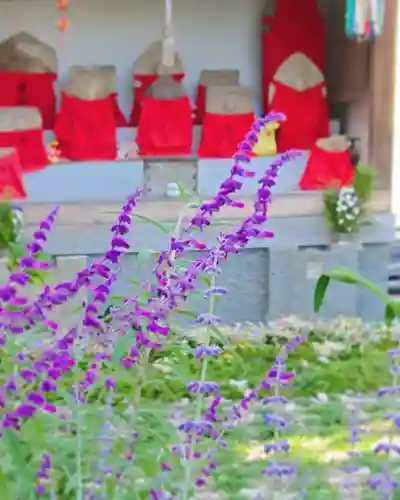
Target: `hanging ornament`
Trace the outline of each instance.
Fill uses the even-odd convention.
[[[356,38],[360,41],[366,41],[380,36],[382,33],[384,17],[384,4],[385,0],[346,0],[346,16],[345,23],[346,33],[349,38]]]
[[[67,12],[68,6],[69,5],[68,0],[57,0],[57,8],[59,12],[59,17],[57,21],[57,28],[61,33],[65,33],[65,32],[68,28]]]

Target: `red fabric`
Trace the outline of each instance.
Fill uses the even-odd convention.
[[[197,88],[196,100],[195,105],[196,110],[195,121],[196,124],[201,124],[203,123],[204,115],[206,107],[206,86],[202,84],[199,84]]]
[[[205,112],[204,117],[200,142],[198,150],[198,156],[204,158],[232,158],[236,151],[239,143],[245,138],[251,127],[254,121],[254,113],[231,115],[216,114]]]
[[[23,77],[21,73],[19,73],[0,71],[0,106],[16,106],[20,105],[21,95],[21,86],[23,83]]]
[[[326,41],[325,32],[325,23],[318,9],[317,0],[303,0],[299,1],[289,0],[278,0],[275,13],[272,17],[263,16],[262,21],[265,28],[262,35],[262,84],[265,113],[268,106],[268,90],[272,79],[280,65],[291,55],[296,52],[302,52],[316,64],[320,70],[324,72],[325,64]]]
[[[275,92],[270,106],[270,110],[278,110],[285,115],[286,121],[282,123],[277,133],[277,142],[278,152],[285,152],[291,149],[310,149],[319,138],[329,137],[329,114],[327,102],[323,92],[325,83],[319,84],[311,88],[304,91],[298,91],[279,82],[274,82],[275,88]]]
[[[24,172],[34,171],[42,169],[49,164],[46,150],[44,144],[42,129],[33,129],[31,130],[23,130],[0,132],[0,147],[12,147],[17,150],[20,161],[22,170]]]
[[[28,106],[37,107],[41,113],[43,122],[43,128],[47,130],[53,128],[55,119],[56,100],[54,88],[54,84],[56,80],[56,74],[50,73],[34,73],[12,72],[0,72],[0,106]]]
[[[142,104],[143,99],[146,97],[146,93],[148,89],[159,77],[158,75],[148,74],[147,75],[141,74],[134,74],[133,77],[134,92],[132,109],[130,117],[129,125],[134,127],[138,126],[139,122]],[[183,74],[175,74],[170,76],[178,82],[182,81],[185,75]]]
[[[50,130],[54,128],[56,109],[56,99],[54,86],[57,76],[58,75],[50,73],[36,74],[26,73],[24,76],[24,82],[25,88],[22,94],[22,105],[37,107],[41,112],[43,123],[43,128],[46,130]]]
[[[354,178],[354,168],[351,161],[351,156],[349,150],[345,151],[327,151],[322,149],[315,145],[312,149],[301,179],[299,183],[300,190],[324,190],[331,187],[340,188],[344,186],[353,184]]]
[[[108,97],[103,99],[88,101],[63,93],[62,100],[54,131],[58,141],[62,157],[77,161],[92,160],[115,160],[117,148],[116,132],[115,111],[112,100]]]
[[[114,108],[114,112],[116,124],[116,127],[128,127],[128,123],[119,106],[118,101],[117,93],[113,93],[109,95],[112,102]]]
[[[0,157],[0,196],[15,199],[25,199],[26,195],[21,172],[21,166],[18,153],[15,151],[6,156]]]
[[[139,150],[140,156],[188,155],[192,153],[193,130],[192,110],[190,101],[187,95],[176,99],[161,100],[149,97],[143,99],[136,140]]]

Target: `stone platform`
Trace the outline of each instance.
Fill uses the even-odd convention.
[[[229,288],[229,294],[220,302],[219,311],[225,322],[260,321],[270,320],[293,313],[306,319],[312,317],[313,292],[317,278],[322,273],[334,267],[343,266],[356,270],[383,287],[387,286],[387,272],[390,249],[394,234],[394,217],[388,212],[387,195],[384,191],[375,193],[371,208],[371,224],[365,227],[359,236],[360,247],[349,245],[330,247],[330,238],[322,214],[322,193],[309,193],[277,194],[271,206],[271,219],[265,227],[275,232],[275,238],[267,241],[254,241],[245,251],[231,257],[223,266],[223,272],[217,284]],[[110,241],[110,226],[117,217],[121,203],[70,203],[61,205],[60,215],[48,243],[47,251],[60,259],[64,256],[79,256],[81,264],[83,255],[88,260],[95,258],[107,249]],[[142,280],[149,278],[152,265],[149,253],[160,250],[168,247],[168,236],[155,225],[136,219],[128,239],[132,250],[124,259],[121,276],[115,287],[115,294],[134,294],[135,290],[131,280]],[[336,284],[330,290],[321,315],[328,319],[337,315],[360,316],[366,321],[380,321],[383,316],[383,309],[375,297],[358,288]],[[205,231],[200,239],[211,246],[221,231],[232,231],[240,223],[239,219],[251,213],[251,199],[243,198],[245,209],[223,209],[210,228]],[[181,202],[144,200],[138,207],[138,214],[158,221],[172,228],[180,213],[182,206]],[[32,230],[53,205],[26,203],[24,209],[28,230]],[[188,308],[194,307],[197,312],[204,312],[208,306],[203,299],[196,297],[189,301]]]

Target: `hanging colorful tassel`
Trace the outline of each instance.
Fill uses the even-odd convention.
[[[384,20],[384,0],[371,0],[371,5],[370,9],[371,13],[370,17],[371,19],[371,26],[372,36],[375,37],[382,35]]]
[[[356,0],[347,0],[346,3],[345,24],[345,29],[347,37],[350,38],[354,37],[355,15],[355,6]]]
[[[370,40],[382,34],[384,15],[384,0],[346,0],[345,30],[348,37],[351,38],[356,38],[361,41]]]

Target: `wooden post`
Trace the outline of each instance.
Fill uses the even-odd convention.
[[[370,90],[370,112],[369,135],[369,163],[377,169],[380,187],[388,189],[390,197],[391,183],[393,135],[395,74],[396,57],[397,5],[399,0],[385,0],[385,17],[382,35],[374,40],[371,45]]]

